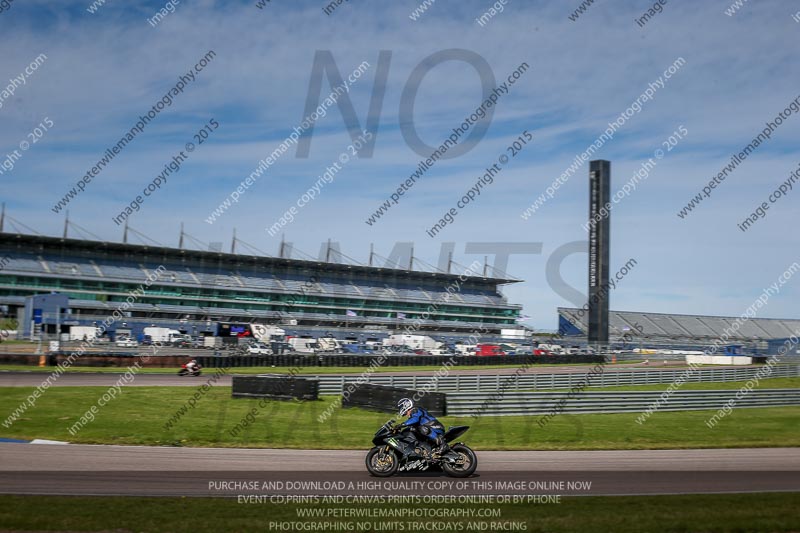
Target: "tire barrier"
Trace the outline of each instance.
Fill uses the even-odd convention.
[[[31,354],[0,354],[0,363],[7,364],[33,366],[39,366],[39,355]],[[54,363],[50,362],[54,359],[54,356],[49,356],[48,361],[48,366],[54,366]]]
[[[314,379],[301,378],[276,374],[272,375],[246,376],[232,375],[232,398],[264,398],[288,400],[294,399],[301,400],[317,400],[319,396],[319,382]]]
[[[409,389],[366,384],[362,384],[357,386],[351,394],[342,396],[342,408],[354,407],[391,413],[396,415],[396,405],[398,400],[405,397],[415,399],[415,404],[419,405],[435,416],[447,416],[447,399],[445,393],[427,392],[422,394],[418,391]]]

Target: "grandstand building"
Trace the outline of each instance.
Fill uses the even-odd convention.
[[[115,330],[141,337],[143,327],[158,326],[174,328],[191,335],[216,335],[221,324],[279,324],[288,334],[318,336],[325,334],[357,340],[381,338],[414,322],[420,334],[466,336],[477,330],[499,335],[500,329],[514,328],[522,306],[508,303],[499,287],[519,280],[468,275],[448,300],[445,289],[459,279],[459,273],[431,272],[151,246],[0,232],[0,305],[7,307],[7,314],[19,317],[20,329],[29,333],[34,322],[46,333],[67,333],[71,325],[96,326],[135,293],[135,301],[127,307]],[[32,309],[32,296],[53,293],[68,297],[51,310]],[[149,279],[153,280],[141,294],[136,293]]]
[[[725,339],[725,343],[737,343],[764,348],[770,340],[789,338],[800,330],[800,320],[792,319],[751,318],[692,315],[618,311],[610,311],[609,322],[609,337],[611,341],[627,336],[650,343],[681,343],[687,345],[706,345],[718,339]],[[588,329],[588,313],[578,308],[558,308],[559,332],[562,336],[586,337]]]

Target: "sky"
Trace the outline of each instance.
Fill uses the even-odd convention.
[[[582,162],[532,214],[525,212],[615,120],[617,126],[590,158],[611,161],[612,194],[634,181],[611,211],[611,273],[636,260],[610,294],[612,310],[739,316],[771,285],[782,282],[758,317],[798,318],[799,277],[784,274],[800,257],[797,209],[800,124],[798,109],[800,70],[795,54],[800,34],[800,7],[789,1],[666,3],[642,21],[653,1],[594,2],[579,12],[580,2],[448,0],[347,1],[330,9],[323,0],[125,2],[16,0],[0,3],[0,177],[7,216],[45,235],[62,235],[67,209],[70,236],[122,241],[123,226],[114,221],[133,201],[139,209],[126,216],[131,227],[164,245],[177,246],[182,222],[197,249],[219,241],[227,251],[233,235],[266,253],[277,256],[282,238],[300,252],[316,257],[329,238],[352,259],[366,264],[371,242],[377,255],[388,258],[398,244],[412,243],[417,267],[438,264],[451,248],[458,266],[487,258],[491,274],[495,250],[526,250],[509,256],[504,274],[524,281],[502,288],[510,302],[521,304],[529,327],[550,330],[557,328],[557,306],[582,306],[587,288],[588,162]],[[433,150],[481,106],[497,86],[500,95],[484,119],[469,126],[483,136],[459,143],[461,154],[437,161],[380,217],[367,224],[369,217],[416,171],[426,149],[409,140],[411,131]],[[66,194],[205,56],[208,61],[81,190],[63,203]],[[363,71],[304,133],[301,145],[279,146],[333,90],[332,71],[346,78],[361,67]],[[712,189],[708,183],[785,109],[781,124]],[[479,192],[432,238],[427,231],[468,192],[479,185]],[[352,145],[365,128],[373,151],[350,157]],[[277,148],[280,155],[236,194],[236,190]],[[743,232],[739,227],[764,201],[769,207]],[[294,207],[293,219],[271,235],[267,229]],[[503,156],[508,158],[490,182],[480,177]],[[690,210],[678,215],[705,186],[709,194]],[[525,71],[503,92],[500,87],[521,64]],[[786,181],[786,194],[772,202],[767,198]],[[183,160],[178,171],[163,172],[175,156]],[[156,180],[162,185],[146,198],[143,191]],[[26,230],[6,219],[4,231]],[[227,197],[230,206],[210,219]],[[645,164],[647,177],[633,177]],[[334,162],[341,168],[325,179]]]

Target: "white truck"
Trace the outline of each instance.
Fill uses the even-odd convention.
[[[342,351],[343,349],[339,340],[335,338],[331,337],[322,337],[317,339],[317,352],[335,352]]]
[[[507,329],[501,329],[501,337],[504,339],[512,339],[523,340],[525,337],[525,329],[521,328],[509,328]]]
[[[221,347],[222,343],[222,339],[220,337],[208,336],[203,336],[203,347],[208,349],[212,349]]]
[[[565,350],[564,350],[563,346],[556,344],[552,344],[540,343],[537,347],[537,349],[546,351],[552,354],[561,355],[565,354]]]
[[[305,338],[294,337],[287,340],[291,351],[308,354],[337,352],[343,349],[339,340],[333,337]]]
[[[288,340],[289,347],[290,345],[290,350],[295,352],[300,353],[312,354],[316,352],[317,346],[317,340],[313,338],[303,338],[293,337]]]
[[[97,328],[94,326],[71,326],[69,334],[69,340],[74,341],[89,340],[94,340],[97,336]]]
[[[439,342],[428,336],[421,335],[395,334],[384,340],[384,346],[407,346],[414,350],[422,350],[430,352],[434,350],[439,350],[443,348],[443,343]]]
[[[146,327],[143,331],[144,335],[150,336],[150,337],[153,342],[168,343],[181,339],[184,335],[177,330],[163,327]]]
[[[252,335],[258,342],[269,343],[274,337],[278,337],[281,341],[285,335],[285,330],[277,326],[257,324],[250,324],[250,327]]]
[[[455,344],[455,349],[457,353],[466,356],[471,356],[475,354],[477,348],[477,344],[460,344]]]

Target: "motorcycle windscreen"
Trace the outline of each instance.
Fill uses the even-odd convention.
[[[381,427],[375,434],[373,438],[376,439],[381,439],[389,435],[390,431],[386,428],[385,427]]]
[[[469,426],[454,426],[449,428],[447,432],[444,435],[444,439],[448,442],[459,437],[469,429]]]

